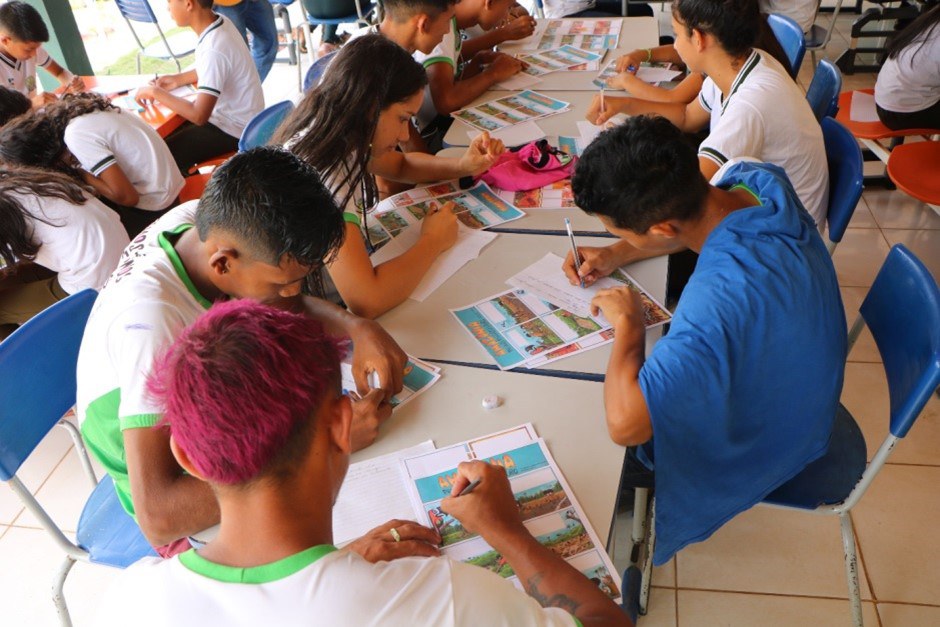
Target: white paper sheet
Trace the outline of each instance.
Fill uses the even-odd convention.
[[[533,121],[528,121],[489,133],[491,137],[501,140],[508,147],[520,146],[546,137],[545,133],[537,123]],[[472,130],[467,132],[471,141],[483,132],[477,130]]]
[[[852,93],[850,113],[850,120],[857,122],[878,122],[879,118],[877,114],[874,95],[866,92],[854,91]]]
[[[541,78],[520,72],[513,76],[495,85],[492,89],[498,89],[514,91],[528,89],[541,83]]]
[[[641,66],[636,73],[636,77],[648,83],[657,83],[666,81],[670,81],[683,73],[680,71],[656,67],[645,67]]]
[[[333,528],[334,544],[343,545],[361,536],[368,531],[392,519],[416,520],[406,485],[402,479],[401,460],[435,450],[433,442],[429,440],[418,445],[383,456],[351,464],[338,495],[333,512]]]
[[[586,120],[580,120],[575,123],[579,133],[580,147],[582,151],[602,132],[626,121],[628,116],[621,114],[617,114],[603,125],[597,126]]]

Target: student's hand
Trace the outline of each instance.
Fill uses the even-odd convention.
[[[479,534],[495,548],[520,534],[529,535],[522,523],[518,506],[513,495],[506,472],[503,467],[479,461],[461,462],[457,468],[457,476],[450,496],[443,499],[440,504],[442,511],[458,519],[467,531]],[[456,496],[471,482],[479,479],[479,484],[468,495]]]
[[[385,392],[381,389],[373,389],[363,397],[353,396],[352,406],[353,414],[351,429],[351,444],[353,452],[366,448],[374,442],[378,436],[380,426],[392,415],[392,405],[385,400]]]
[[[455,213],[456,205],[452,202],[448,202],[441,208],[428,213],[421,222],[421,236],[429,240],[439,254],[450,248],[456,242],[458,231],[458,221]]]
[[[148,84],[170,91],[180,86],[178,81],[175,75],[166,75],[157,77],[153,80]]]
[[[393,395],[401,391],[403,387],[404,368],[407,362],[407,355],[379,324],[371,320],[357,318],[349,332],[350,337],[353,342],[352,371],[359,394],[368,395],[370,388],[368,382],[368,374],[374,371],[378,376],[386,401],[390,400]]]
[[[458,166],[465,176],[471,176],[483,173],[496,163],[499,158],[505,151],[505,146],[502,141],[491,137],[488,132],[485,131],[472,140],[466,152],[461,156]]]
[[[343,550],[353,551],[372,563],[404,557],[421,556],[432,557],[440,555],[439,547],[441,539],[437,531],[412,521],[392,520],[371,530],[361,537],[347,545]],[[398,541],[390,530],[394,528],[398,535]]]
[[[82,93],[86,87],[84,82],[81,76],[73,75],[70,80],[66,85],[65,91],[68,93]]]
[[[162,88],[148,85],[146,86],[138,87],[134,95],[134,99],[140,106],[147,107],[154,103],[156,103],[158,98],[158,93],[163,92]]]
[[[525,16],[515,17],[505,26],[502,29],[506,40],[516,40],[525,38],[531,35],[534,31],[536,24],[536,20],[526,14]]]
[[[569,250],[563,263],[562,269],[572,285],[579,285],[582,278],[586,288],[591,285],[599,279],[607,276],[622,265],[616,251],[613,246],[601,247],[578,246],[578,250],[581,258],[581,272],[580,279],[574,263],[573,252]]]
[[[520,4],[516,3],[509,10],[509,14],[511,18],[516,18],[530,15],[525,7]]]
[[[604,316],[618,332],[622,330],[645,330],[645,320],[642,300],[638,292],[624,286],[600,290],[593,298],[591,304],[591,314],[597,316],[601,311]]]
[[[486,68],[484,72],[493,76],[497,82],[508,79],[519,72],[524,68],[524,62],[503,53],[499,53],[494,56],[492,61]]]
[[[613,97],[605,94],[603,112],[601,109],[601,101],[600,94],[595,94],[584,118],[595,125],[599,126],[606,123],[609,119],[626,110],[631,100],[629,97]]]
[[[630,91],[631,87],[637,83],[643,81],[630,72],[623,72],[607,79],[608,86],[615,89],[621,89],[626,91]],[[605,95],[605,106],[607,99]]]
[[[616,68],[619,73],[628,72],[634,75],[640,67],[641,63],[646,62],[650,55],[646,49],[637,49],[617,59],[616,64]]]
[[[35,109],[39,109],[50,103],[54,102],[58,100],[57,96],[51,92],[41,92],[31,98],[32,108]]]

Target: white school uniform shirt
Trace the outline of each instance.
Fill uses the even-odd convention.
[[[759,7],[761,12],[767,14],[781,14],[794,20],[802,29],[804,33],[808,32],[811,28],[814,22],[816,16],[819,0],[759,0]]]
[[[458,77],[459,61],[462,43],[461,32],[457,25],[456,17],[452,17],[449,31],[444,36],[441,42],[428,55],[417,50],[412,57],[426,69],[437,63],[447,63],[454,69],[455,81]],[[426,86],[424,99],[417,115],[418,129],[422,130],[436,118],[438,114],[431,95],[430,86]]]
[[[36,95],[37,91],[36,67],[41,67],[45,68],[52,59],[41,45],[32,59],[18,60],[0,52],[0,82],[3,86],[21,93],[30,98]]]
[[[583,11],[593,9],[596,5],[595,0],[545,0],[543,3],[543,12],[546,18],[562,18]]]
[[[940,26],[935,25],[932,29],[901,50],[895,58],[885,60],[878,74],[874,90],[876,104],[885,110],[901,113],[912,113],[922,111],[929,108],[940,101]]]
[[[218,97],[209,122],[233,137],[239,138],[248,122],[264,109],[264,98],[260,79],[246,43],[234,25],[227,19],[220,16],[199,36],[195,51],[195,66],[198,79],[197,91]]]
[[[140,196],[136,207],[144,210],[157,211],[166,209],[174,202],[184,185],[184,180],[165,142],[150,125],[133,113],[111,110],[95,112],[77,117],[69,122],[64,135],[65,144],[84,169],[96,176],[116,164],[121,168]]]
[[[117,214],[94,197],[86,197],[84,204],[77,205],[65,199],[10,192],[30,216],[31,239],[40,246],[33,262],[57,273],[58,283],[66,293],[73,294],[88,288],[100,290],[110,274],[117,266],[122,252],[128,243],[128,236]]]
[[[253,568],[237,568],[215,564],[190,551],[169,559],[145,558],[124,571],[104,597],[94,624],[100,627],[123,627],[130,624],[140,627],[203,627],[207,625],[296,627],[318,625],[361,627],[411,627],[415,625],[451,626],[524,627],[574,626],[578,624],[570,614],[559,608],[542,608],[535,600],[485,568],[452,561],[447,558],[404,558],[372,564],[350,551],[337,551],[331,546],[321,544],[277,562]]]
[[[730,89],[729,95],[726,99],[711,78],[706,78],[699,95],[699,104],[711,114],[710,134],[701,144],[698,155],[714,161],[721,168],[729,159],[747,156],[783,167],[804,206],[818,224],[824,223],[828,209],[828,167],[821,129],[803,93],[779,63],[766,52],[755,49],[743,64]]]

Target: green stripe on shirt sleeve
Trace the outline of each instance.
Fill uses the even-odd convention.
[[[112,155],[108,155],[90,168],[90,172],[95,176],[97,176],[116,162],[116,158]]]
[[[714,149],[706,147],[702,147],[699,151],[699,155],[707,158],[722,166],[728,161],[728,158],[718,151]]]
[[[436,57],[432,57],[424,60],[423,63],[424,68],[428,68],[432,65],[440,63],[446,63],[455,68],[454,60],[449,57],[443,56],[438,56]]]
[[[137,414],[139,415],[127,416],[123,416],[119,417],[120,430],[122,430],[137,428],[147,428],[154,427],[163,416],[160,414]]]

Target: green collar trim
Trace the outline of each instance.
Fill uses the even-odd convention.
[[[157,241],[168,257],[178,276],[190,293],[205,309],[209,309],[212,303],[199,293],[186,271],[182,263],[176,250],[166,237],[169,235],[180,235],[194,226],[187,223],[179,225],[172,230],[159,233],[157,237]]]
[[[746,191],[752,195],[757,202],[757,206],[761,206],[762,202],[758,194],[754,190],[744,183],[744,182],[733,185],[728,191],[732,191],[736,189],[742,189]]]
[[[329,545],[318,545],[272,563],[246,568],[227,566],[212,562],[202,557],[193,549],[179,555],[180,563],[189,570],[195,573],[214,580],[226,583],[263,584],[283,579],[296,573],[317,561],[321,558],[337,550],[335,546]]]
[[[745,62],[732,84],[727,98],[723,98],[721,106],[723,113],[731,98],[736,92],[740,86],[761,60],[761,56],[756,50],[752,50],[751,54]]]

